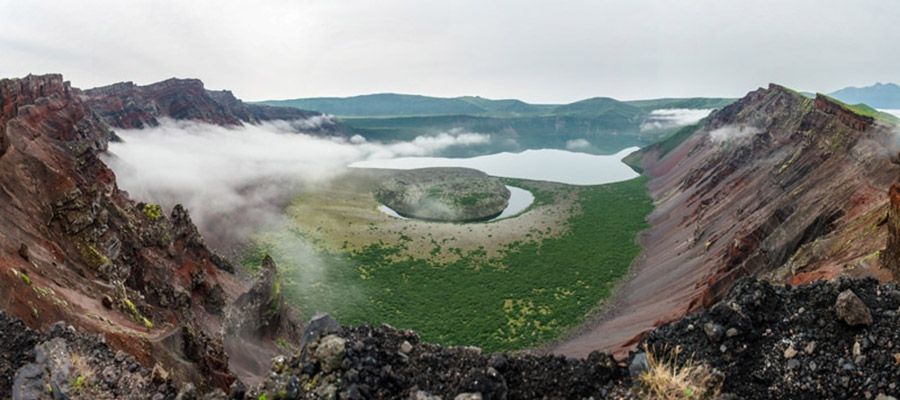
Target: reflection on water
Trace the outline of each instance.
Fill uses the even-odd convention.
[[[534,202],[534,197],[532,193],[526,190],[516,187],[510,186],[506,186],[509,190],[511,195],[510,196],[508,206],[496,217],[490,220],[491,221],[507,218],[518,215],[530,206]],[[399,214],[388,206],[382,204],[378,206],[378,210],[393,217],[403,219],[409,219]]]
[[[631,147],[613,155],[600,156],[584,153],[551,149],[529,150],[519,153],[503,153],[467,158],[409,157],[360,161],[349,166],[358,168],[410,169],[432,167],[462,167],[476,169],[494,176],[558,182],[576,185],[594,185],[629,180],[639,175],[620,160],[639,148]]]

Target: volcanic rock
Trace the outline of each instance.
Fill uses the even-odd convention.
[[[880,284],[872,279],[859,280],[841,279],[834,282],[818,282],[801,286],[774,286],[769,283],[752,279],[739,280],[723,300],[710,308],[650,332],[644,342],[650,350],[659,353],[676,346],[680,348],[678,359],[682,362],[690,360],[708,365],[723,375],[723,392],[750,399],[763,398],[781,399],[814,398],[873,398],[879,393],[896,396],[899,392],[900,366],[894,359],[896,343],[900,343],[900,321],[895,312],[900,306],[900,292],[895,284]],[[878,316],[870,325],[853,327],[834,317],[834,299],[842,292],[852,292]],[[724,353],[710,345],[705,333],[687,329],[689,325],[703,325],[709,322],[740,327],[741,335],[723,338],[722,343],[732,350]],[[865,361],[853,356],[855,346]]]
[[[128,352],[144,365],[163,364],[177,380],[228,387],[232,380],[225,357],[211,363],[205,356],[186,363],[181,342],[164,340],[188,324],[198,337],[207,337],[202,354],[223,354],[220,339],[223,319],[220,310],[243,290],[242,283],[213,263],[213,254],[207,249],[184,209],[177,207],[168,218],[159,207],[136,203],[117,187],[114,174],[99,157],[114,136],[102,119],[84,101],[85,95],[65,82],[59,74],[0,80],[0,134],[8,145],[0,160],[0,268],[0,308],[34,328],[46,328],[59,319],[90,332],[106,333],[113,347]],[[203,111],[191,111],[181,108],[187,115],[205,115]]]
[[[668,150],[656,145],[643,150],[642,164],[656,208],[647,219],[652,227],[642,234],[643,253],[637,258],[631,274],[608,303],[615,305],[608,315],[573,338],[546,349],[550,352],[581,357],[596,349],[610,350],[622,357],[653,327],[716,303],[741,276],[760,276],[782,283],[797,284],[838,277],[874,277],[885,282],[893,278],[887,266],[898,264],[899,245],[889,240],[891,228],[897,231],[897,218],[884,220],[890,201],[884,194],[900,174],[900,166],[891,162],[890,148],[895,148],[895,128],[890,123],[858,114],[852,109],[821,95],[813,100],[787,88],[772,83],[713,113],[677,144]]]
[[[892,271],[895,277],[900,277],[900,180],[892,185],[889,191],[889,204],[888,217],[886,222],[888,231],[887,243],[881,259],[884,264]]]
[[[837,297],[834,308],[839,319],[851,326],[870,325],[872,322],[872,316],[868,308],[853,291],[848,289],[840,293]]]
[[[214,91],[206,90],[202,82],[196,79],[179,79],[174,78],[140,87],[132,82],[124,82],[83,91],[82,97],[88,106],[95,111],[110,125],[117,128],[131,129],[156,126],[160,124],[160,119],[189,120],[224,126],[239,125],[246,123],[257,124],[263,121],[279,120],[290,121],[304,121],[315,119],[317,124],[304,123],[296,126],[298,131],[326,134],[338,134],[343,130],[331,119],[317,112],[306,111],[293,108],[247,104],[238,99],[229,91]]]

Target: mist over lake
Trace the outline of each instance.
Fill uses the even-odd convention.
[[[638,177],[637,173],[621,161],[638,147],[630,147],[615,154],[602,156],[564,150],[550,149],[528,150],[518,153],[506,152],[469,158],[417,157],[401,157],[386,159],[374,159],[355,162],[349,165],[353,168],[411,169],[431,167],[460,167],[476,169],[493,176],[557,182],[575,185],[595,185],[622,181]]]

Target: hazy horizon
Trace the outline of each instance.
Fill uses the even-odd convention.
[[[173,77],[202,79],[211,89],[227,89],[249,101],[317,97],[340,97],[376,93],[406,93],[442,97],[475,96],[519,99],[533,103],[567,103],[600,95],[625,100],[667,97],[739,97],[772,81],[803,91],[829,92],[845,87],[900,81],[900,56],[892,47],[900,38],[900,3],[869,0],[849,3],[836,1],[753,2],[702,0],[687,2],[648,0],[629,2],[597,1],[568,1],[549,4],[533,0],[526,1],[426,3],[404,0],[378,2],[274,1],[249,5],[236,1],[212,2],[138,1],[125,3],[97,0],[72,3],[28,2],[0,0],[0,50],[5,54],[0,76],[17,77],[32,73],[60,72],[77,87],[96,87],[126,80],[146,84]]]

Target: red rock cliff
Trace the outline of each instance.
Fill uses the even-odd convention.
[[[96,112],[110,125],[117,128],[131,129],[159,125],[159,118],[169,118],[177,120],[190,120],[225,126],[246,123],[256,124],[262,121],[275,120],[289,121],[323,117],[321,113],[290,108],[248,104],[238,99],[229,91],[214,91],[206,90],[203,83],[196,79],[178,79],[174,78],[144,86],[139,86],[130,81],[86,90],[80,95],[85,103]],[[327,118],[314,126],[303,126],[309,132],[324,134],[335,134],[343,132],[333,120]]]
[[[611,302],[612,310],[579,335],[549,350],[566,355],[583,356],[594,350],[616,351],[621,355],[647,330],[718,300],[739,277],[755,275],[782,282],[799,283],[841,275],[891,278],[877,257],[887,238],[887,229],[881,224],[888,206],[884,193],[899,173],[898,166],[891,163],[885,148],[893,139],[892,128],[856,114],[822,97],[815,101],[775,84],[747,94],[744,98],[712,114],[697,132],[661,159],[644,158],[644,171],[653,178],[648,185],[657,205],[649,218],[652,227],[643,234],[644,251],[634,265],[632,276],[623,283]]]
[[[887,222],[888,236],[885,250],[882,256],[882,261],[893,273],[895,277],[900,277],[900,180],[891,187],[889,192],[890,206]]]
[[[185,209],[178,206],[168,215],[157,206],[134,202],[116,186],[114,174],[97,156],[105,150],[112,131],[59,74],[0,80],[0,307],[33,327],[43,329],[60,319],[88,331],[102,333],[113,347],[130,352],[149,367],[158,362],[180,380],[226,387],[234,380],[222,342],[226,307],[249,286],[236,280],[227,261],[209,251]],[[214,122],[220,108],[192,109],[182,107],[181,96],[165,85],[156,89],[172,94],[173,100],[164,106],[167,114],[200,116]],[[140,121],[125,113],[119,121]]]

